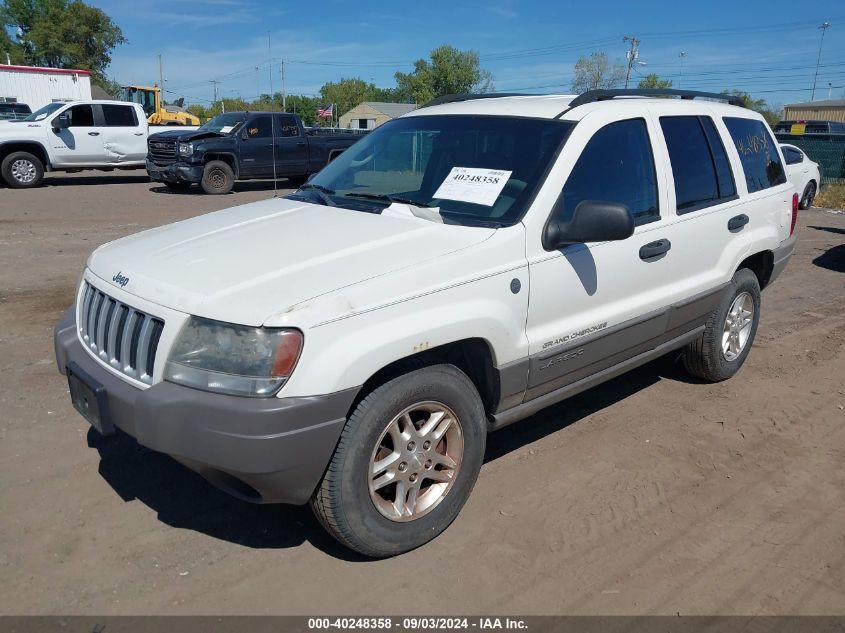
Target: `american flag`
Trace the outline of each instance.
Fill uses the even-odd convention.
[[[333,116],[333,108],[334,104],[330,104],[329,106],[322,108],[318,109],[317,114],[318,117],[322,117],[329,118]]]

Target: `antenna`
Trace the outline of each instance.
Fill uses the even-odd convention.
[[[275,135],[276,113],[272,111],[270,112],[271,132],[272,146],[273,180],[273,198],[277,197],[277,181],[276,158],[276,142]],[[268,48],[270,99],[272,104],[273,98],[273,80],[272,58],[270,32],[268,30]]]

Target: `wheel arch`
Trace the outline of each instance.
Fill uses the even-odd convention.
[[[394,360],[373,373],[363,384],[350,407],[347,417],[351,414],[362,400],[375,389],[391,380],[411,371],[424,367],[445,363],[454,365],[466,374],[478,391],[487,414],[491,414],[497,407],[500,397],[500,384],[499,373],[495,367],[493,351],[489,342],[482,338],[465,338],[422,351]]]
[[[22,151],[31,153],[41,161],[45,171],[49,171],[50,167],[49,156],[44,146],[40,143],[36,141],[11,141],[6,143],[0,144],[0,161],[13,152]]]
[[[750,270],[756,275],[761,290],[765,288],[771,280],[774,264],[774,253],[770,250],[764,250],[747,257],[737,266],[736,271],[745,268]]]
[[[203,165],[204,165],[211,161],[216,160],[222,161],[229,165],[232,168],[236,181],[239,177],[239,173],[238,162],[233,154],[225,152],[219,152],[211,151],[203,155]]]

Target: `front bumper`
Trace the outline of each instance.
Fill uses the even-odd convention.
[[[773,266],[771,275],[768,283],[770,284],[775,281],[778,276],[782,273],[788,263],[794,252],[795,246],[797,239],[797,234],[794,234],[782,242],[773,252]]]
[[[74,310],[69,310],[54,329],[55,353],[59,371],[64,374],[69,363],[74,362],[106,389],[111,422],[146,447],[167,454],[230,494],[253,503],[284,503],[301,504],[307,502],[321,479],[342,431],[348,411],[358,391],[353,389],[322,396],[285,398],[248,398],[210,393],[166,382],[160,382],[146,389],[136,388],[114,375],[90,356],[78,340]]]
[[[177,162],[167,165],[158,165],[148,159],[146,161],[146,169],[151,179],[155,181],[164,182],[177,182],[200,183],[203,175],[203,165],[192,165],[182,162]]]

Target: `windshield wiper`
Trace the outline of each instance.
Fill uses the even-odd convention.
[[[329,196],[335,194],[335,191],[329,188],[317,184],[307,183],[298,188],[301,190],[306,190],[313,191],[321,200],[326,206],[337,207],[337,205]]]
[[[434,208],[439,205],[414,200],[400,196],[384,194],[361,193],[351,192],[343,195],[347,197],[351,197],[376,200],[391,204],[394,203],[401,203],[426,208]]]

